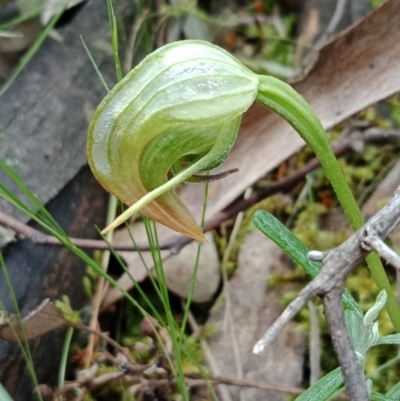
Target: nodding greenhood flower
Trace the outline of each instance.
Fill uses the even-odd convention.
[[[200,41],[183,41],[164,46],[148,56],[121,81],[113,89],[105,98],[95,112],[89,128],[87,152],[89,163],[98,181],[122,202],[130,206],[167,182],[170,171],[175,175],[175,186],[181,182],[198,181],[190,177],[199,172],[210,170],[220,165],[228,155],[236,138],[241,117],[254,101],[257,95],[258,77],[225,51],[209,43]],[[199,240],[204,240],[203,234],[187,209],[172,189],[171,190],[162,194],[141,210],[143,214],[177,231]]]
[[[318,149],[331,151],[321,124],[306,102],[288,85],[273,77],[259,76],[250,71],[226,51],[207,42],[199,41],[181,41],[164,46],[148,56],[109,92],[96,110],[89,127],[87,150],[88,161],[97,180],[111,193],[130,207],[102,232],[104,233],[119,225],[139,210],[149,217],[179,232],[201,241],[206,239],[186,207],[175,194],[175,187],[183,182],[199,182],[198,172],[210,170],[220,165],[228,155],[236,138],[242,114],[248,109],[255,100],[275,111],[289,121],[312,147],[317,154]],[[313,131],[325,137],[317,141],[308,133]]]

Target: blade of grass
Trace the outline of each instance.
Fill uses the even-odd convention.
[[[8,22],[1,24],[0,25],[0,30],[6,30],[18,24],[28,20],[37,17],[39,17],[42,11],[42,7],[24,14],[19,16]]]
[[[185,354],[192,364],[198,368],[200,373],[205,381],[214,400],[214,401],[218,401],[215,393],[204,369],[199,363],[196,358],[190,350],[190,347],[187,347],[186,340],[184,340],[184,336],[181,333],[180,340],[180,350]],[[161,324],[162,322],[161,318],[159,315],[145,295],[139,285],[134,279],[127,268],[124,263],[120,258],[117,252],[114,251],[111,244],[108,244],[115,257],[116,257],[120,264],[139,290],[141,295],[151,307],[154,314],[159,320]],[[154,235],[155,231],[150,229],[150,221],[148,221],[149,225],[147,226],[148,230],[148,234],[151,239],[151,243],[153,243],[157,240]],[[163,300],[160,290],[154,281],[152,274],[151,275],[149,271],[149,276],[154,284],[156,291],[160,297],[161,300]],[[137,249],[137,245],[129,226],[126,222],[125,222],[132,241]],[[202,220],[204,225],[205,215],[205,204],[204,206],[203,215]],[[175,320],[174,321],[174,330],[179,330]],[[205,199],[207,199],[208,190],[206,187],[205,195]],[[146,264],[143,258],[142,259],[145,266]],[[157,254],[153,256],[157,259]],[[149,270],[146,265],[147,270]]]
[[[59,371],[58,382],[58,386],[60,387],[64,385],[65,379],[65,375],[67,366],[68,356],[74,331],[73,327],[68,327],[67,331],[62,352],[62,356],[61,358]]]
[[[2,96],[10,87],[29,62],[39,49],[42,44],[47,37],[50,32],[54,27],[66,9],[67,6],[64,6],[62,10],[52,18],[40,36],[36,40],[33,44],[21,59],[19,63],[11,75],[5,83],[0,90],[0,96]]]
[[[154,263],[156,273],[163,299],[164,308],[167,320],[167,330],[172,342],[172,345],[175,358],[175,363],[176,367],[171,366],[175,378],[181,395],[184,401],[189,401],[189,396],[187,391],[181,356],[181,347],[176,333],[179,333],[179,329],[177,330],[176,322],[173,316],[166,281],[165,273],[163,268],[161,255],[158,241],[158,237],[155,223],[146,217],[144,218],[146,229],[148,233],[149,242]]]
[[[194,289],[196,282],[198,270],[200,259],[200,255],[202,247],[202,243],[200,241],[198,244],[196,256],[194,269],[191,280],[190,287],[187,300],[185,307],[180,333],[180,345],[183,339],[189,314],[190,307],[191,303],[193,297]],[[205,186],[204,193],[204,198],[202,211],[201,222],[200,226],[202,230],[204,230],[206,210],[207,205],[208,193],[209,186],[207,181]],[[207,176],[209,173],[207,171]]]
[[[61,235],[67,237],[63,230],[51,215],[36,197],[30,190],[23,182],[21,178],[0,159],[0,167],[14,182],[22,191],[33,205],[36,210],[33,209],[24,204],[25,203],[16,196],[13,196],[12,192],[1,183],[0,184],[0,192],[8,201],[26,212],[32,218],[36,217],[34,218],[39,218],[44,219],[46,223],[53,231],[57,231]]]
[[[2,184],[0,184],[0,195],[11,202],[35,221],[44,229],[60,241],[63,245],[77,256],[88,265],[96,271],[96,273],[105,278],[109,283],[122,292],[125,297],[131,302],[147,317],[150,317],[131,296],[128,292],[121,287],[114,279],[107,274],[84,252],[73,244],[71,242],[66,234],[61,229],[61,232],[48,225],[47,222],[43,221],[38,215],[33,212],[21,201],[20,201],[16,195]],[[2,167],[2,163],[0,159],[0,168]],[[31,196],[35,196],[32,193]]]
[[[152,284],[154,289],[161,300],[161,295],[159,287],[154,279],[153,275],[150,270],[144,258],[142,253],[137,244],[135,240],[130,227],[128,223],[126,222],[125,221],[125,225],[128,231],[131,240],[143,264],[148,274],[148,276]],[[137,284],[129,272],[128,275],[134,283],[136,286]]]
[[[107,239],[104,235],[103,237],[104,241],[106,241],[108,245],[110,251],[116,259],[119,264],[124,271],[132,281],[137,289],[139,293],[143,298],[151,310],[154,315],[158,320],[161,324],[163,324],[163,320],[160,315],[159,313],[149,299],[139,284],[132,275],[124,262],[119,255],[115,250],[112,245]],[[156,292],[158,289],[158,293],[159,295],[161,300],[162,300],[161,295],[159,292],[158,288],[156,288]]]
[[[198,363],[197,359],[193,354],[193,353],[190,349],[190,347],[183,347],[182,349],[184,353],[191,363],[195,365],[198,369],[200,374],[205,382],[210,393],[214,401],[219,401],[219,400],[210,381],[204,368]]]
[[[116,68],[117,78],[119,82],[123,77],[121,64],[120,62],[118,46],[118,35],[117,24],[112,4],[112,0],[107,0],[107,3],[109,22],[111,39],[113,50],[114,59]]]
[[[44,401],[43,400],[41,393],[37,391],[39,384],[37,378],[33,360],[28,341],[27,340],[25,329],[22,323],[22,316],[20,312],[16,295],[9,275],[2,255],[0,252],[0,268],[3,273],[6,284],[9,290],[10,295],[14,308],[17,317],[21,327],[21,332],[23,336],[23,341],[21,342],[18,335],[14,332],[14,336],[18,339],[18,343],[22,351],[27,364],[30,375],[34,384],[37,395],[40,401]],[[5,312],[3,305],[0,300],[0,305],[1,309]],[[14,326],[10,325],[13,331],[14,331],[13,327]]]
[[[61,233],[51,227],[45,222],[35,213],[29,213],[30,209],[15,195],[7,188],[2,184],[0,184],[0,195],[8,199],[4,194],[5,193],[9,194],[13,203],[34,220],[43,228],[56,238],[68,249],[94,270],[97,274],[106,280],[123,294],[125,298],[137,308],[144,317],[149,318],[149,322],[160,343],[164,348],[165,354],[171,366],[173,367],[172,363],[163,343],[151,321],[151,317],[129,293],[125,290],[96,263],[88,255],[71,243],[68,236],[63,231]],[[25,186],[25,190],[29,191],[29,189]],[[13,292],[12,286],[9,290]],[[34,196],[31,192],[30,196]]]
[[[89,326],[92,330],[96,328],[101,305],[103,301],[105,292],[108,288],[108,282],[101,276],[97,282],[96,291],[91,301],[91,316]],[[113,221],[116,215],[118,201],[114,196],[110,195],[109,198],[107,212],[106,222]],[[92,334],[89,337],[86,355],[85,368],[89,368],[94,350],[96,337]],[[102,253],[100,268],[106,273],[107,273],[110,257],[110,251],[107,250]],[[106,236],[107,241],[111,243],[114,233],[112,229]]]
[[[82,36],[80,36],[82,43],[87,54],[98,76],[103,85],[107,92],[111,91],[110,90],[110,89],[99,69],[91,53],[84,40]]]
[[[149,318],[151,317],[130,295],[118,285],[118,283],[109,276],[90,258],[83,252],[69,242],[62,240],[65,239],[56,233],[54,233],[55,237],[61,242],[77,256],[96,271],[99,275],[103,277],[112,285],[123,293],[124,297],[132,303],[141,313],[144,317]],[[164,353],[171,367],[173,367],[172,362],[163,342],[158,333],[150,318],[149,323],[158,339],[159,344],[162,346]],[[35,375],[35,371],[33,366],[32,359],[29,348],[24,347],[19,341],[24,356],[28,363],[28,367],[32,367],[30,371],[32,375]],[[11,282],[10,283],[9,287],[14,303],[15,307],[18,312],[19,320],[21,321],[20,315],[16,299]],[[38,223],[42,223],[43,228],[46,228],[46,224],[37,219]],[[0,300],[0,309],[5,310]],[[0,262],[3,261],[1,253],[0,254]],[[39,393],[39,400],[43,401],[41,396]],[[66,352],[67,347],[64,347],[64,352]],[[16,338],[18,337],[17,333],[14,333]],[[61,371],[58,378],[61,379]],[[142,290],[142,295],[147,298],[143,292]],[[32,376],[34,380],[37,376]],[[35,384],[37,387],[37,379]],[[23,325],[21,330],[24,330]],[[151,304],[148,299],[149,304]]]
[[[132,61],[135,55],[135,52],[137,48],[137,42],[138,34],[142,26],[146,20],[149,10],[145,10],[145,11],[141,13],[139,18],[136,18],[134,25],[132,27],[131,33],[129,37],[129,41],[125,59],[124,69],[126,75],[132,68]]]

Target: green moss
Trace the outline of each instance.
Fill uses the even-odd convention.
[[[204,357],[204,353],[200,344],[197,338],[192,337],[188,337],[185,343],[185,348],[189,351],[190,355],[194,357],[196,361],[202,361]],[[183,370],[186,374],[191,373],[198,373],[199,371],[198,366],[192,363],[190,359],[186,355],[186,354],[182,352],[182,362]]]
[[[86,266],[85,276],[82,279],[82,283],[84,292],[86,296],[90,299],[92,299],[96,291],[98,281],[99,277],[98,273],[90,266]],[[93,252],[92,260],[93,259],[97,265],[101,265],[102,252],[97,250]]]
[[[206,339],[217,332],[219,331],[220,325],[217,323],[206,323],[202,328],[200,332],[197,336],[197,337],[199,340]]]
[[[387,102],[391,115],[391,117],[397,127],[400,127],[400,105],[397,99],[395,97],[394,99]]]
[[[381,5],[387,1],[388,0],[370,0],[370,4],[372,9],[379,7]]]
[[[319,222],[320,218],[328,212],[327,208],[320,203],[308,203],[303,206],[303,210],[299,213],[292,231],[309,249],[315,249],[323,251],[333,248],[341,244],[346,239],[347,235],[346,231],[342,230],[337,232],[328,230],[321,230]]]
[[[281,274],[277,275],[273,274],[270,275],[267,280],[267,284],[268,288],[277,288],[277,287],[287,283],[301,282],[308,278],[308,277],[304,272],[304,270],[297,269],[294,272],[286,274]]]
[[[228,261],[224,267],[230,277],[235,272],[237,265],[237,260],[242,246],[248,234],[255,229],[252,220],[254,213],[258,210],[265,210],[277,216],[290,214],[292,206],[288,198],[279,195],[275,195],[262,200],[253,206],[246,211],[240,228],[231,250]],[[222,260],[228,244],[228,238],[224,233],[220,235],[214,230],[214,238],[220,259]]]
[[[60,300],[56,300],[55,303],[56,308],[62,313],[65,319],[71,322],[76,323],[81,323],[81,313],[82,312],[73,310],[71,304],[69,297],[65,295],[63,295]]]

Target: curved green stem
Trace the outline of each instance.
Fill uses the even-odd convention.
[[[353,230],[358,230],[364,223],[364,219],[344,176],[342,171],[332,150],[324,129],[316,114],[301,96],[287,84],[275,78],[267,76],[259,76],[258,95],[256,101],[280,115],[293,127],[313,150],[320,161],[326,175],[334,189]],[[372,277],[379,290],[387,290],[388,299],[386,307],[391,320],[397,332],[400,332],[400,309],[392,290],[379,257],[374,253],[370,253],[366,258],[367,264],[371,272]]]

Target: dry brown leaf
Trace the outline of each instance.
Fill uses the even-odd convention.
[[[24,330],[23,331],[16,315],[10,315],[9,320],[9,324],[0,324],[0,338],[7,341],[14,341],[27,339],[28,340],[32,339],[51,331],[68,325],[68,323],[63,316],[51,302],[47,298],[34,310],[25,317],[22,321]]]

